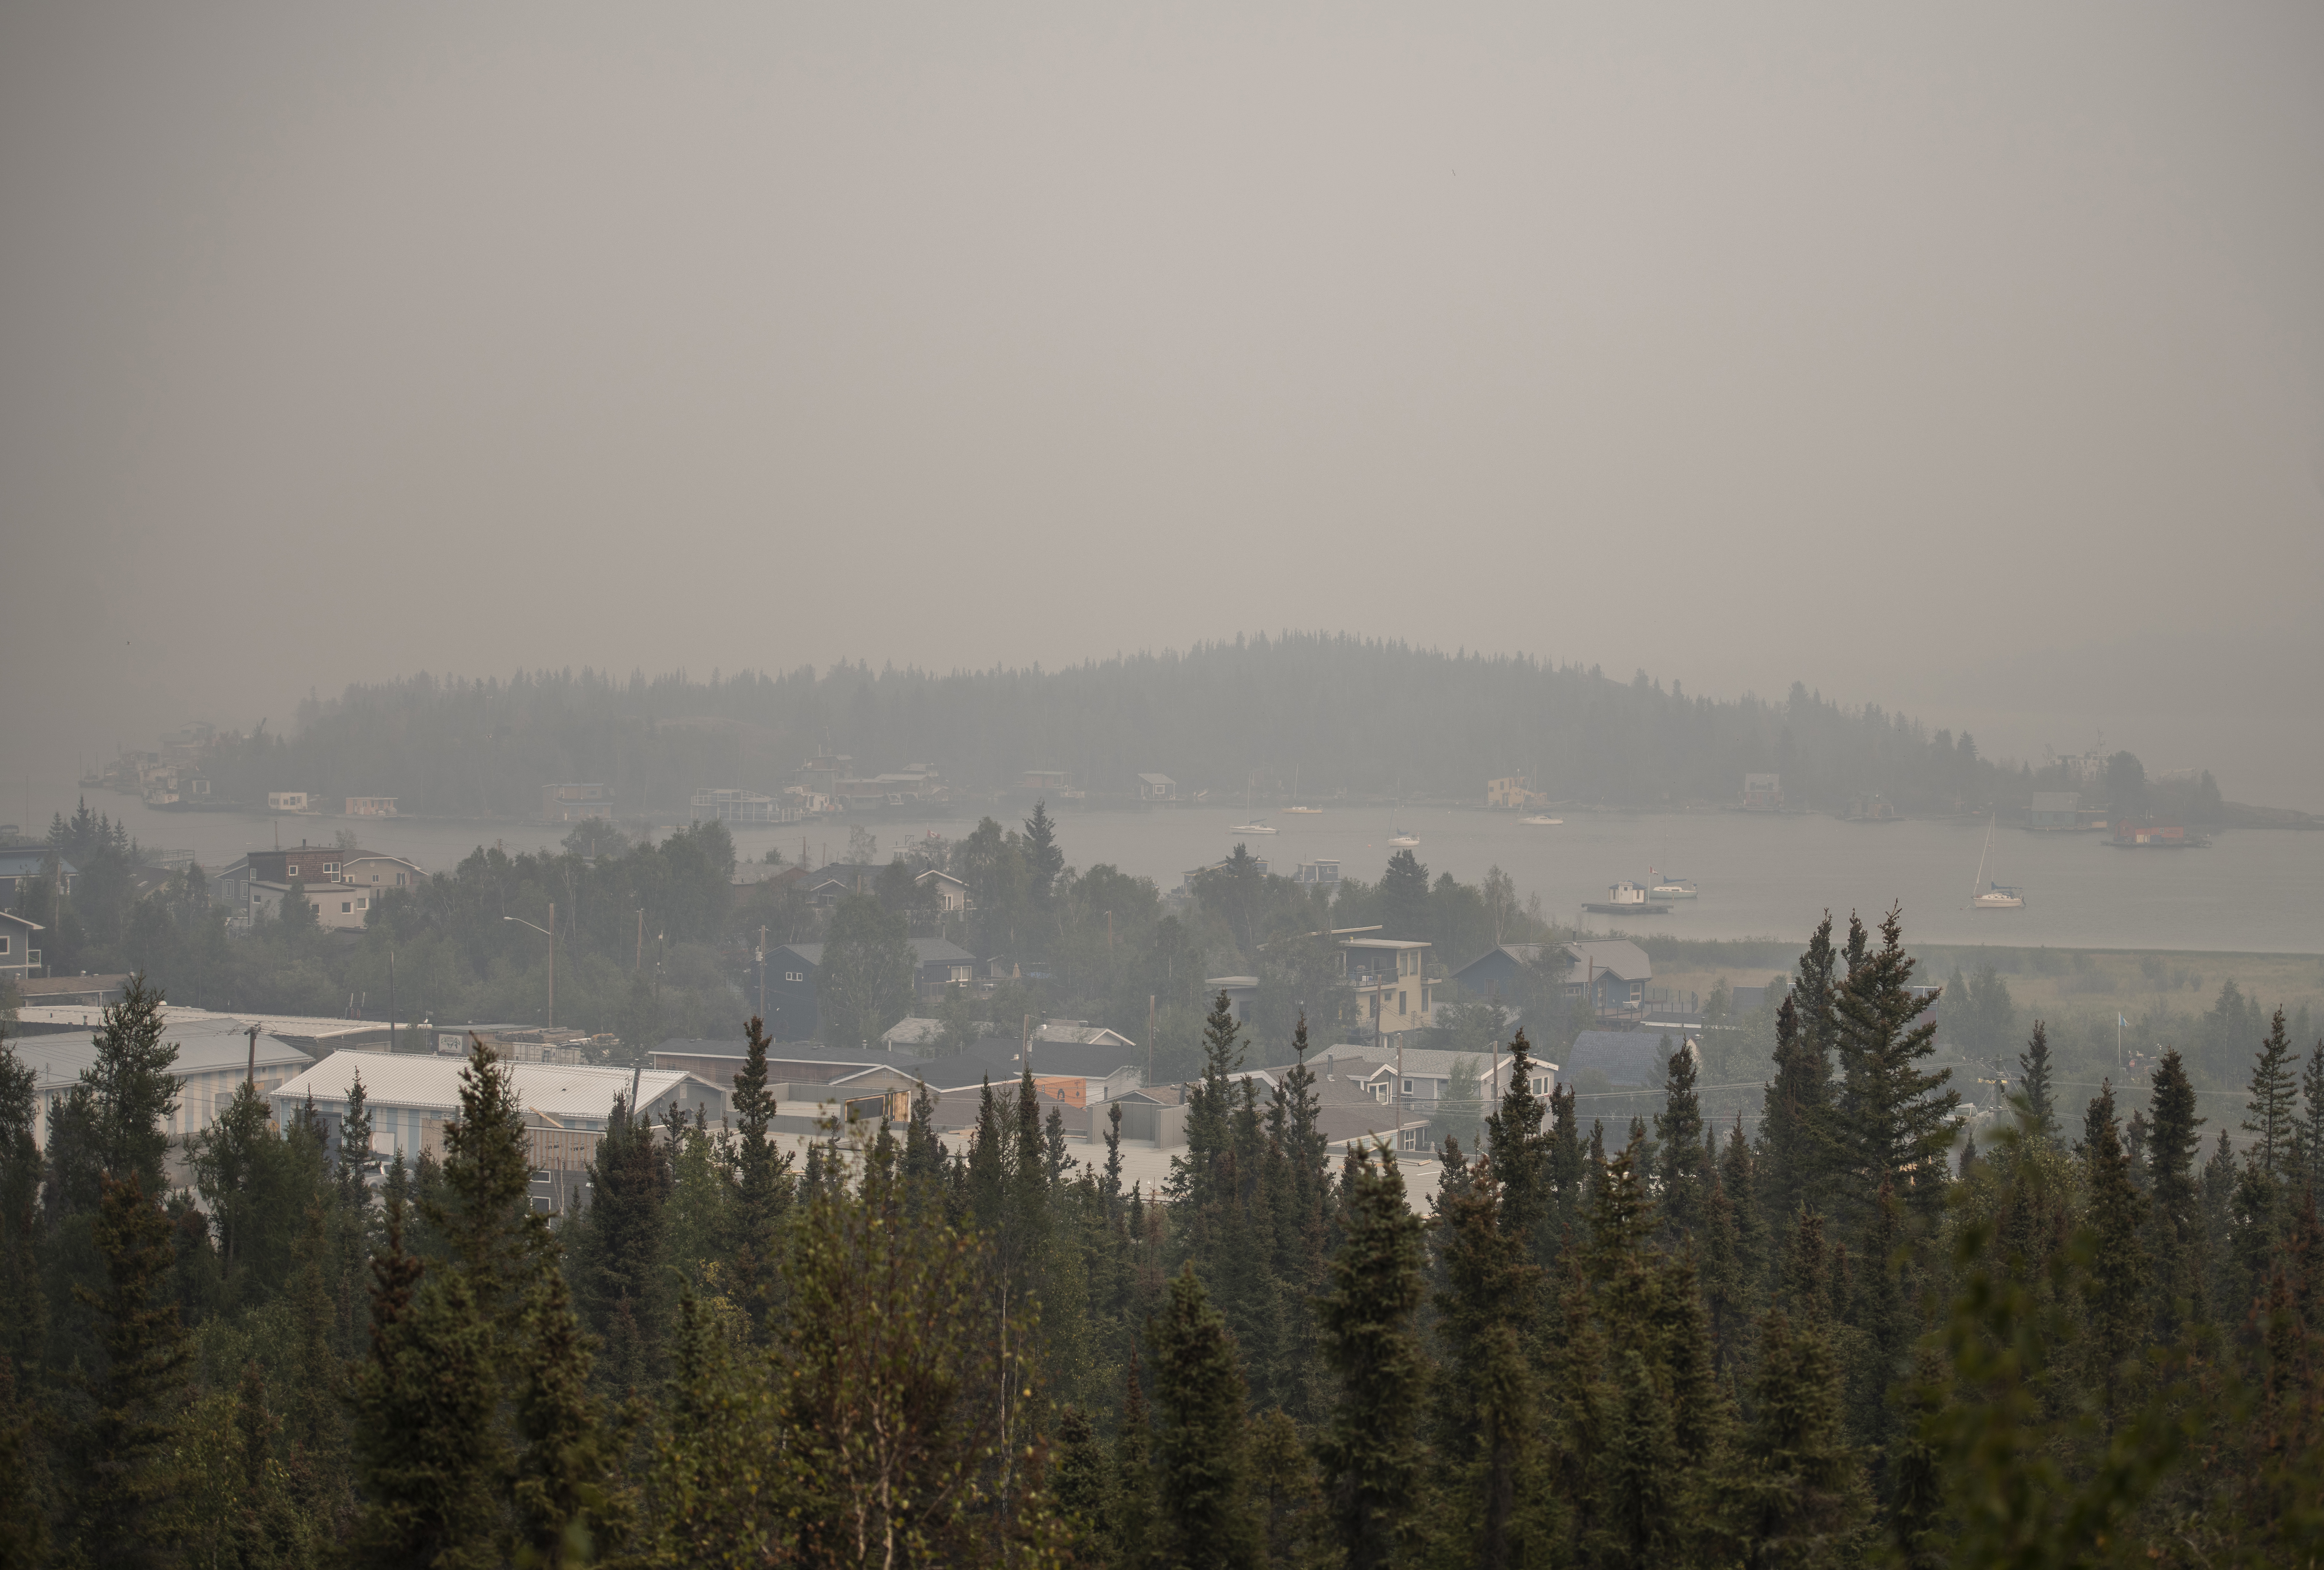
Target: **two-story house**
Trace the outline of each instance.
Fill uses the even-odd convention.
[[[1341,976],[1354,994],[1358,1031],[1388,1038],[1430,1024],[1432,1017],[1432,998],[1425,967],[1434,947],[1427,942],[1363,936],[1342,938],[1339,945]]]
[[[11,910],[0,911],[0,981],[11,981],[20,984],[38,974],[42,967],[42,951],[33,945],[45,928]]]
[[[45,845],[13,847],[0,851],[0,905],[11,909],[18,908],[23,885],[42,876],[45,865],[52,852]],[[70,862],[59,857],[60,875],[65,894],[70,894],[78,872]]]

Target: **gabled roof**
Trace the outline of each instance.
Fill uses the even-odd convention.
[[[788,1042],[770,1045],[768,1055],[770,1066],[790,1063],[865,1067],[907,1067],[926,1061],[915,1054],[874,1048],[832,1047],[812,1042]],[[729,1057],[741,1061],[748,1056],[747,1041],[740,1038],[725,1039],[669,1039],[657,1045],[656,1052],[685,1057]]]
[[[171,1024],[161,1039],[180,1050],[169,1072],[179,1077],[226,1069],[242,1069],[249,1067],[251,1042],[243,1020],[214,1016],[190,1025]],[[14,1051],[37,1076],[36,1089],[64,1088],[76,1081],[97,1059],[94,1030],[11,1038]],[[262,1032],[256,1042],[256,1066],[263,1070],[303,1070],[312,1060],[309,1055],[279,1038]]]
[[[936,964],[973,964],[974,956],[958,946],[940,937],[915,937],[908,940],[916,954],[916,964],[921,965]],[[775,952],[788,952],[798,956],[809,966],[819,966],[825,945],[820,943],[781,945]]]
[[[317,1101],[344,1102],[358,1072],[370,1104],[455,1112],[459,1104],[460,1075],[468,1059],[447,1056],[341,1050],[277,1089],[276,1098],[302,1098],[311,1093]],[[516,1100],[529,1110],[558,1118],[609,1118],[614,1099],[629,1096],[632,1070],[607,1066],[568,1066],[503,1061],[501,1067],[509,1074]],[[673,1089],[696,1079],[678,1070],[646,1069],[637,1073],[639,1100],[649,1104]]]
[[[1503,944],[1489,948],[1451,972],[1452,980],[1460,980],[1470,971],[1498,956],[1504,956],[1519,965],[1530,965],[1537,962],[1545,946],[1538,944],[1508,945]]]

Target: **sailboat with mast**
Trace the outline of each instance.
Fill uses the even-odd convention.
[[[1391,833],[1388,842],[1390,848],[1406,849],[1416,848],[1421,842],[1418,836],[1397,827],[1395,822],[1401,813],[1400,785],[1396,806],[1391,817]]]
[[[1242,824],[1232,827],[1229,832],[1235,835],[1252,836],[1272,836],[1279,831],[1262,820],[1254,818]],[[1246,798],[1246,810],[1248,814],[1250,807],[1250,789],[1247,779]]]
[[[1285,808],[1286,814],[1297,815],[1321,815],[1324,809],[1318,807],[1299,804],[1297,800],[1298,791],[1298,770],[1295,766],[1295,780],[1292,804]]]
[[[1986,868],[1993,850],[1995,817],[1989,816],[1988,831],[1973,884],[1970,909],[1974,910],[1995,910],[2022,909],[2025,903],[2021,888],[1986,882]]]

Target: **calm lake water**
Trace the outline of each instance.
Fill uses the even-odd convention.
[[[1625,929],[1710,937],[1803,937],[1823,909],[1871,912],[1902,900],[1908,937],[1922,942],[2324,953],[2324,833],[2252,830],[2221,833],[2209,849],[2178,852],[2117,851],[2097,836],[1996,831],[1990,878],[2022,887],[2028,904],[2020,911],[1973,912],[1967,906],[1987,828],[1947,820],[1855,825],[1823,817],[1565,812],[1562,827],[1523,827],[1515,815],[1472,809],[1405,809],[1399,824],[1422,838],[1416,854],[1431,871],[1473,882],[1498,864],[1552,913],[1570,919],[1617,879],[1646,880],[1650,867],[1698,882],[1702,896],[1663,917],[1622,918]],[[430,871],[447,870],[479,844],[498,842],[512,852],[557,844],[561,830],[500,822],[266,817],[153,812],[128,796],[99,790],[89,799],[148,845],[190,848],[211,869],[282,838],[327,841],[338,827],[357,827],[366,847],[411,856]],[[1074,866],[1105,862],[1174,887],[1184,872],[1230,854],[1241,807],[1190,806],[1162,810],[1065,813],[1059,839]],[[1338,858],[1346,874],[1376,880],[1388,857],[1387,809],[1332,808],[1317,817],[1269,816],[1280,833],[1248,842],[1281,873],[1307,859]],[[973,825],[969,815],[873,824],[883,854],[929,829],[955,837]],[[796,856],[802,829],[740,829],[737,847],[751,858],[775,844]],[[844,853],[846,826],[817,822],[803,830],[814,857]],[[69,788],[34,796],[35,824],[73,801]]]

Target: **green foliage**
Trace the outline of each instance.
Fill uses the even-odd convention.
[[[1148,1330],[1155,1371],[1157,1417],[1153,1436],[1159,1565],[1173,1570],[1226,1570],[1257,1564],[1259,1537],[1250,1494],[1246,1425],[1246,1387],[1232,1338],[1190,1263],[1170,1283],[1165,1306]]]
[[[1336,1532],[1351,1570],[1370,1570],[1388,1563],[1413,1520],[1423,1458],[1411,1416],[1417,1410],[1427,1369],[1416,1323],[1424,1295],[1419,1220],[1406,1209],[1404,1183],[1392,1152],[1351,1148],[1343,1168],[1341,1185],[1343,1243],[1331,1261],[1332,1289],[1319,1307],[1322,1351],[1340,1386],[1328,1433],[1319,1447]]]
[[[817,974],[816,998],[819,1036],[827,1043],[853,1047],[872,1044],[910,1011],[915,959],[905,919],[886,910],[870,895],[844,895],[833,914]]]
[[[77,1295],[96,1313],[101,1328],[101,1364],[79,1381],[88,1408],[70,1441],[77,1555],[97,1567],[169,1564],[175,1534],[171,1524],[182,1484],[172,1465],[189,1390],[186,1376],[190,1355],[168,1281],[173,1262],[170,1221],[148,1196],[134,1169],[121,1179],[103,1172],[93,1239],[106,1274],[103,1290],[77,1288]]]
[[[1180,990],[1190,1141],[1161,1193],[1140,1184],[1117,1123],[1084,1155],[1023,1074],[985,1095],[971,1138],[945,1148],[927,1094],[901,1128],[863,1127],[816,1142],[798,1174],[774,1123],[764,1027],[752,1021],[729,1128],[652,1129],[619,1115],[599,1141],[590,1209],[551,1224],[529,1207],[525,1114],[488,1053],[472,1056],[441,1159],[389,1166],[383,1218],[366,1187],[367,1111],[352,1104],[335,1166],[308,1117],[239,1095],[188,1149],[193,1187],[156,1206],[106,1163],[159,1165],[173,1086],[152,987],[109,1020],[100,1067],[57,1107],[42,1172],[21,1055],[0,1048],[0,1169],[16,1365],[0,1362],[0,1562],[847,1564],[1823,1565],[1897,1563],[2305,1563],[2324,1517],[2324,1225],[2306,1195],[2324,1121],[2324,1048],[2296,1075],[2289,1018],[2263,1033],[2239,994],[2214,1005],[2261,1043],[2249,1150],[2202,1149],[2195,1075],[2169,1051],[2135,1110],[2101,1089],[2070,1153],[2043,1113],[2054,1032],[2036,1027],[2017,1117],[1950,1177],[1953,1117],[1896,922],[1812,937],[1791,989],[1758,1014],[1775,1057],[1759,1138],[1714,1127],[1693,1058],[1672,1053],[1659,1109],[1610,1152],[1566,1086],[1536,1095],[1532,1045],[1489,1002],[1450,1013],[1476,1071],[1506,1050],[1509,1081],[1416,1214],[1392,1155],[1358,1148],[1334,1184],[1296,989],[1315,956],[1278,934],[1327,914],[1268,879],[1253,885],[1263,989],[1282,988],[1297,1067],[1237,1077],[1272,1027]],[[1142,1011],[1147,999],[1233,947],[1223,904],[1164,918],[1148,883],[1100,869],[1054,874],[1046,913],[1027,891],[1012,921]],[[1462,919],[1469,896],[1439,880],[1428,919]],[[988,847],[1024,868],[1033,840],[996,830]],[[1047,982],[1013,985],[1009,1010],[1045,1007]],[[591,845],[602,865],[637,854],[619,841]]]

